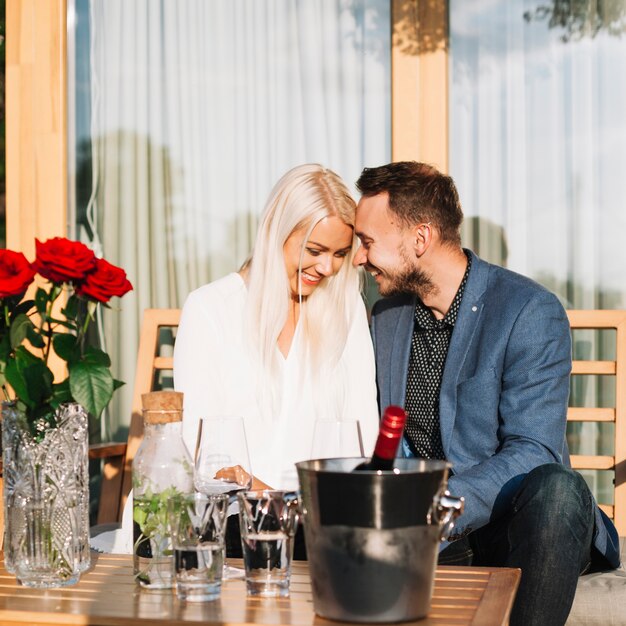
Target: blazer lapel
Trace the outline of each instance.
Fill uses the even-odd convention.
[[[443,449],[448,458],[456,414],[456,393],[459,375],[464,364],[475,332],[482,317],[484,304],[483,297],[488,284],[489,264],[480,259],[470,251],[472,259],[472,265],[451,339],[443,373],[440,394],[440,425]]]
[[[389,376],[389,383],[388,387],[389,393],[386,406],[393,404],[404,407],[406,391],[406,385],[414,321],[415,298],[413,297],[410,302],[403,306],[399,313],[393,339]],[[385,406],[380,409],[384,410]]]

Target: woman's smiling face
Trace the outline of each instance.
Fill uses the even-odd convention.
[[[353,229],[336,216],[329,216],[319,221],[312,230],[309,239],[305,243],[306,228],[298,229],[291,234],[285,243],[283,249],[286,270],[293,298],[297,298],[299,293],[304,297],[309,296],[324,279],[337,273],[351,250],[353,239]],[[302,272],[299,276],[299,266],[302,253]]]

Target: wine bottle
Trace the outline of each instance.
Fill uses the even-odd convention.
[[[385,410],[380,425],[377,439],[374,451],[370,460],[361,463],[354,468],[354,471],[366,471],[389,470],[393,469],[394,461],[403,432],[404,427],[406,420],[406,413],[401,407],[390,405]]]

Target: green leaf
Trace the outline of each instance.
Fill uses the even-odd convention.
[[[15,360],[21,367],[38,362],[41,362],[39,358],[33,354],[23,346],[20,346],[15,349]]]
[[[68,300],[65,306],[62,310],[63,315],[69,319],[76,319],[78,311],[79,304],[79,300],[76,295],[72,295]]]
[[[133,514],[133,521],[137,523],[141,529],[145,524],[148,513],[142,509],[138,507],[134,507]]]
[[[7,362],[5,373],[6,379],[13,389],[18,397],[28,408],[32,409],[47,400],[52,394],[53,375],[47,366],[24,348],[21,346],[15,350],[15,357]]]
[[[45,346],[45,342],[43,338],[37,331],[34,326],[27,330],[27,337],[29,341],[33,347],[43,349]]]
[[[52,395],[53,391],[53,375],[49,368],[40,360],[24,368],[23,373],[28,389],[28,395],[35,406],[42,405],[48,401]]]
[[[0,340],[0,363],[6,364],[12,351],[9,335],[4,333]]]
[[[29,411],[29,416],[32,420],[36,420],[42,418],[46,419],[50,423],[54,424],[55,422],[52,415],[53,409],[50,404],[46,403],[37,405],[33,410]]]
[[[99,349],[92,346],[87,346],[85,350],[83,359],[85,363],[100,365],[111,367],[111,362],[110,358],[108,354]]]
[[[69,376],[62,381],[63,382],[57,383],[53,385],[55,392],[63,390],[67,391],[68,394],[70,389],[69,386]]]
[[[60,383],[53,385],[53,395],[50,403],[54,409],[58,408],[60,404],[68,402],[72,402],[74,400],[70,390],[69,377]]]
[[[80,351],[77,342],[77,338],[73,334],[67,333],[56,333],[53,337],[53,346],[54,350],[58,356],[69,363],[80,360]]]
[[[25,314],[19,314],[11,324],[10,331],[10,337],[11,347],[15,349],[22,344],[27,335],[29,329],[35,329],[30,319]]]
[[[19,315],[28,313],[32,308],[35,304],[35,300],[31,299],[30,300],[26,300],[18,304],[14,307],[12,307],[11,317],[14,319]]]
[[[111,399],[113,392],[113,378],[107,366],[83,362],[79,362],[70,366],[70,390],[75,401],[79,403],[90,413],[96,417],[99,417],[103,410]]]
[[[125,382],[120,380],[114,379],[113,382],[114,387],[114,391],[120,388],[126,384]]]
[[[35,297],[35,304],[38,312],[42,314],[46,312],[47,307],[49,300],[48,293],[41,287],[37,289]]]

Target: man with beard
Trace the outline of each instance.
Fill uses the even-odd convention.
[[[356,184],[362,196],[357,208],[356,232],[361,242],[353,263],[363,266],[375,278],[382,296],[373,309],[371,326],[376,358],[380,410],[391,404],[404,406],[408,413],[402,455],[446,460],[452,464],[449,492],[465,498],[465,513],[459,518],[450,541],[442,545],[439,563],[519,567],[523,574],[511,617],[511,625],[564,625],[572,603],[579,573],[619,566],[618,535],[610,520],[600,511],[582,477],[570,469],[565,435],[571,361],[570,331],[565,311],[555,296],[530,279],[484,261],[461,246],[460,227],[463,216],[454,181],[427,164],[400,161],[376,168],[366,168]]]

